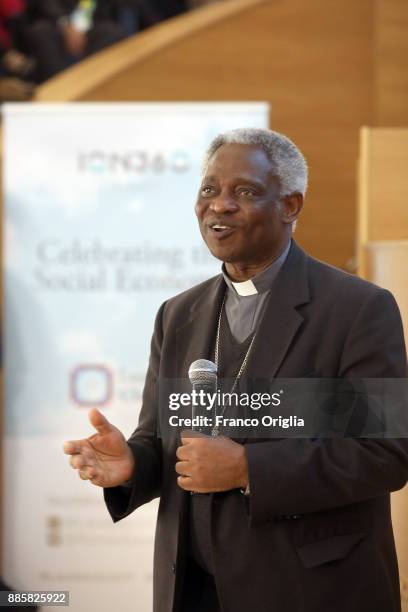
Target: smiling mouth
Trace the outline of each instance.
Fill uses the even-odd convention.
[[[234,232],[235,228],[227,225],[217,224],[211,224],[213,225],[209,225],[210,234],[220,239],[228,236]]]

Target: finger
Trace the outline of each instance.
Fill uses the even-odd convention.
[[[187,460],[189,453],[187,448],[185,447],[187,446],[180,446],[182,447],[178,447],[176,451],[176,457],[181,460]]]
[[[104,486],[104,482],[103,481],[100,477],[101,476],[96,476],[91,478],[90,477],[90,481],[93,485],[97,486],[102,487]]]
[[[86,467],[94,467],[95,465],[94,457],[91,455],[82,453],[80,454],[72,455],[69,461],[70,465],[75,469],[80,469]]]
[[[183,476],[190,476],[189,471],[189,462],[185,461],[180,461],[175,464],[175,471],[179,474]]]
[[[183,446],[189,446],[187,445],[191,444],[191,439],[183,437],[182,439],[181,437],[181,442]]]
[[[96,409],[92,409],[89,413],[89,420],[93,427],[101,434],[106,434],[111,432],[114,428],[112,424],[107,420],[105,416]]]
[[[81,455],[77,454],[70,457],[69,463],[73,469],[81,469],[85,467],[86,463],[85,464],[85,460]]]
[[[191,491],[195,489],[192,485],[192,478],[189,476],[178,476],[177,478],[177,482],[178,486],[184,490],[189,491]]]
[[[79,477],[83,480],[90,480],[96,477],[96,471],[94,468],[90,467],[86,467],[78,471]]]
[[[76,454],[80,453],[82,449],[84,441],[82,440],[76,440],[72,441],[68,441],[64,442],[63,446],[63,450],[65,454],[73,455]]]

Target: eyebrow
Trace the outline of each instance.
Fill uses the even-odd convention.
[[[254,179],[248,177],[240,176],[233,178],[233,182],[236,184],[245,183],[245,184],[249,184],[256,187],[260,189],[265,189],[266,185],[264,183]],[[204,177],[201,184],[205,184],[207,182],[213,182],[218,180],[216,176],[211,175],[209,176]]]

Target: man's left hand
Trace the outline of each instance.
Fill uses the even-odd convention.
[[[212,437],[206,436],[190,437],[186,434],[182,434],[181,439],[182,445],[176,450],[176,455],[179,460],[175,465],[175,469],[178,474],[177,483],[182,489],[199,493],[206,493],[224,491],[237,488],[245,489],[248,483],[248,467],[245,447],[224,436]]]

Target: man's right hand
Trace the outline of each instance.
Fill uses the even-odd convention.
[[[79,476],[84,480],[89,480],[95,485],[102,487],[113,487],[123,484],[132,477],[135,467],[134,457],[122,433],[114,426],[97,410],[93,409],[89,414],[89,421],[98,432],[86,439],[64,442],[64,452],[70,456],[70,463],[73,468],[79,470]]]

